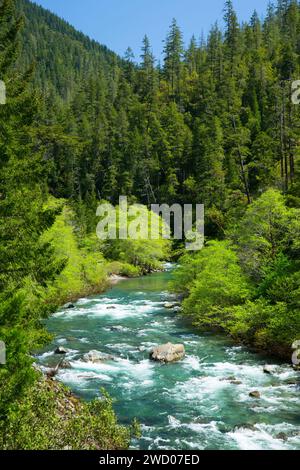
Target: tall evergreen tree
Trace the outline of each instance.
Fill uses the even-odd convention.
[[[170,93],[172,98],[174,99],[178,98],[180,91],[180,84],[182,65],[183,51],[184,53],[182,33],[179,28],[175,19],[173,19],[170,30],[165,42],[164,53],[164,75],[170,87]]]
[[[35,118],[37,99],[27,92],[28,75],[17,78],[13,68],[16,51],[18,47],[18,35],[22,21],[15,13],[13,0],[2,0],[0,8],[1,41],[2,47],[0,52],[1,74],[7,84],[7,104],[0,106],[0,263],[0,339],[6,343],[7,359],[6,365],[0,367],[0,420],[4,419],[7,408],[33,379],[34,374],[29,353],[33,348],[38,346],[44,335],[40,320],[43,315],[41,304],[38,300],[40,288],[59,271],[53,260],[52,251],[49,245],[40,243],[40,236],[53,220],[53,213],[44,209],[46,191],[45,164],[42,159],[42,154],[38,144]]]

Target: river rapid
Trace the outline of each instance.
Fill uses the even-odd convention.
[[[165,303],[171,301],[168,285],[172,271],[135,279],[122,281],[105,294],[78,300],[74,309],[60,310],[47,321],[47,328],[55,337],[54,342],[38,354],[38,360],[43,367],[56,364],[60,358],[52,352],[58,344],[68,350],[66,358],[72,365],[72,369],[61,369],[57,378],[68,386],[79,396],[87,400],[100,396],[100,388],[104,386],[115,400],[114,407],[121,423],[128,424],[136,417],[142,426],[142,438],[131,443],[134,449],[150,450],[159,449],[169,450],[236,449],[248,450],[257,449],[300,449],[300,389],[297,383],[299,377],[289,364],[282,364],[271,359],[249,352],[246,348],[236,345],[226,337],[209,333],[198,333],[184,322],[174,310],[165,308]],[[152,346],[168,342],[183,343],[186,349],[186,359],[174,364],[164,365],[149,361],[149,351]],[[114,359],[98,364],[82,361],[82,355],[92,350],[112,355]],[[263,367],[266,363],[275,365],[272,375],[264,374]],[[260,392],[261,399],[251,398],[248,393],[254,390]]]

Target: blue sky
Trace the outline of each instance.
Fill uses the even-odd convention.
[[[183,32],[185,40],[187,43],[193,34],[200,38],[202,31],[205,35],[216,20],[222,26],[223,8],[225,0],[83,0],[36,0],[34,1],[62,17],[78,29],[123,56],[128,46],[132,48],[138,61],[143,35],[147,34],[150,38],[154,53],[159,59],[163,46],[162,42],[169,28],[172,18],[176,18]],[[264,15],[269,0],[234,0],[234,5],[240,20],[248,20],[255,8],[260,16]]]

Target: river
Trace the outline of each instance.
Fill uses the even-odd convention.
[[[60,310],[47,321],[47,329],[56,336],[54,342],[41,352],[38,359],[43,366],[57,363],[58,357],[53,354],[56,344],[68,349],[67,359],[71,361],[72,369],[61,369],[57,378],[65,383],[79,396],[87,400],[100,396],[100,387],[105,387],[116,401],[114,407],[121,423],[128,424],[135,416],[142,425],[142,438],[131,443],[134,449],[195,450],[210,449],[300,449],[299,385],[293,384],[298,375],[291,367],[250,352],[245,348],[236,345],[225,336],[206,333],[198,334],[171,310],[163,306],[171,299],[167,289],[171,271],[142,278],[122,281],[105,294],[79,300],[73,310]],[[150,362],[148,352],[154,345],[169,342],[184,343],[187,354],[183,361],[168,365]],[[101,364],[86,363],[81,360],[82,354],[95,350],[113,355],[115,359]],[[264,374],[263,367],[265,363],[277,365],[272,375]],[[250,398],[249,391],[260,391],[261,399]]]

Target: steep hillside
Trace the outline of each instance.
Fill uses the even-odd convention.
[[[102,73],[109,74],[113,65],[120,62],[119,58],[110,50],[85,36],[59,17],[39,6],[26,0],[16,0],[17,10],[24,16],[25,24],[21,34],[21,66],[29,66],[32,62],[36,62],[35,83],[42,89],[46,89],[52,85],[63,98],[69,98],[80,83],[91,73]]]

